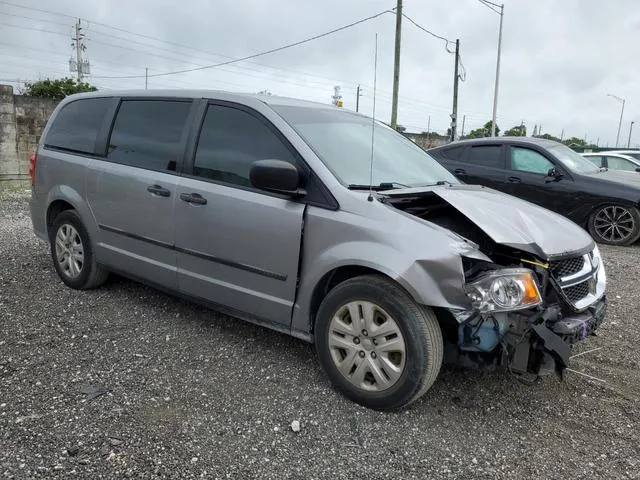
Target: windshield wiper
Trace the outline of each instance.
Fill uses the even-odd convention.
[[[370,188],[375,191],[379,191],[396,189],[403,188],[412,188],[409,186],[401,183],[395,182],[382,182],[377,185],[372,185],[372,186],[364,184],[349,184],[348,187],[351,190],[369,190]]]

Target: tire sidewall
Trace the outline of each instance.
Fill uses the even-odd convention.
[[[317,352],[320,362],[334,386],[346,396],[356,402],[375,409],[392,409],[403,406],[413,397],[420,387],[430,352],[427,352],[423,343],[419,341],[421,334],[415,322],[423,320],[418,316],[422,313],[419,308],[408,295],[398,288],[399,295],[392,296],[385,288],[375,284],[356,283],[349,281],[334,288],[323,301],[318,311],[314,338]],[[331,320],[339,308],[352,301],[365,301],[374,303],[384,310],[395,320],[404,338],[406,351],[405,368],[401,376],[393,386],[380,392],[369,392],[356,387],[344,377],[334,364],[328,342],[328,336]]]
[[[596,242],[601,244],[619,246],[625,246],[633,244],[640,238],[640,213],[637,208],[625,205],[611,204],[601,205],[595,209],[589,218],[588,223],[588,228],[589,232]],[[620,242],[614,242],[601,238],[595,229],[595,219],[600,210],[615,206],[627,209],[633,217],[635,222],[635,232],[627,240]]]
[[[93,266],[93,254],[90,240],[87,232],[77,213],[72,210],[65,210],[56,216],[53,222],[49,235],[51,254],[55,270],[62,281],[68,286],[75,289],[81,289],[86,286],[90,277]],[[84,260],[81,273],[77,278],[73,279],[66,276],[59,265],[56,255],[55,246],[55,240],[59,227],[64,224],[68,224],[74,227],[78,233],[82,242],[84,256]]]

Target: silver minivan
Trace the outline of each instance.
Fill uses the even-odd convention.
[[[606,274],[597,246],[583,229],[554,213],[487,188],[462,184],[415,144],[381,123],[336,107],[270,96],[255,96],[207,91],[147,91],[76,94],[61,102],[47,124],[30,166],[33,186],[31,208],[34,233],[50,244],[53,265],[64,283],[75,290],[99,287],[111,271],[315,344],[320,363],[335,387],[355,402],[380,410],[396,409],[414,402],[432,386],[443,364],[502,369],[519,376],[563,375],[568,365],[572,345],[594,332],[604,319]]]

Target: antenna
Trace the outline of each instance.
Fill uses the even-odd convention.
[[[369,192],[368,201],[373,201],[373,172],[374,150],[375,126],[376,93],[377,69],[377,60],[378,38],[378,34],[376,31],[375,40],[375,45],[374,68],[373,101],[372,125],[371,136],[371,146],[370,169],[370,185]]]

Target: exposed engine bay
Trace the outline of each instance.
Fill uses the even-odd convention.
[[[491,262],[462,257],[465,285],[471,286],[480,280],[498,276],[501,271],[524,272],[536,283],[530,287],[538,300],[535,304],[509,309],[489,311],[478,306],[466,311],[449,311],[450,319],[443,327],[445,334],[445,362],[466,367],[501,368],[516,374],[540,376],[556,372],[561,378],[568,365],[572,345],[593,334],[604,319],[606,308],[604,289],[606,278],[597,247],[550,255],[538,244],[519,244],[499,243],[487,233],[479,218],[500,216],[500,211],[480,212],[477,205],[469,212],[461,211],[459,203],[455,206],[441,192],[427,191],[386,196],[383,201],[398,209],[449,230],[477,245],[480,251],[490,258]],[[472,299],[475,294],[471,289],[466,292]]]

